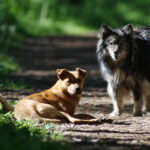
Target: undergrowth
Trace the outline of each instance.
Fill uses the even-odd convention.
[[[51,124],[45,124],[39,125],[35,124],[31,121],[27,121],[23,120],[21,121],[17,121],[14,117],[13,113],[10,112],[5,114],[1,110],[0,117],[0,148],[3,150],[30,150],[37,149],[35,150],[50,149],[55,150],[55,149],[59,150],[70,149],[70,145],[66,144],[60,141],[63,139],[63,136],[57,132],[56,127],[55,129],[55,124],[49,123]]]
[[[20,81],[15,81],[14,83],[14,81],[11,77],[11,72],[21,70],[21,68],[16,62],[13,57],[7,54],[8,53],[4,51],[2,52],[1,50],[0,55],[0,88],[15,89],[21,89],[30,88],[30,87],[27,83],[22,80],[23,81],[18,80]]]

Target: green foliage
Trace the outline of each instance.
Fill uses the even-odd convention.
[[[20,45],[20,41],[23,39],[19,31],[21,31],[20,25],[17,22],[15,16],[13,16],[7,3],[7,0],[0,0],[0,80],[0,88],[5,87],[13,88],[22,86],[21,83],[13,83],[10,79],[10,75],[9,77],[10,72],[17,70],[20,68],[14,60],[12,56],[9,55],[10,52],[9,52],[12,48]]]
[[[61,150],[65,149],[70,149],[70,146],[59,141],[64,137],[62,135],[58,134],[57,133],[54,129],[54,124],[44,124],[40,126],[34,124],[30,121],[16,121],[12,113],[8,113],[6,114],[0,113],[0,148],[3,150],[3,149],[8,150],[26,150],[26,149],[30,150],[37,149],[35,150],[50,149],[56,149]]]
[[[6,53],[8,52],[2,51],[0,53],[0,88],[6,88],[17,89],[21,89],[30,88],[28,84],[23,81],[16,81],[14,82],[12,78],[11,80],[11,75],[10,75],[12,71],[15,71],[20,69],[20,66],[18,66],[14,59],[12,59],[14,58],[10,56]]]
[[[150,1],[148,0],[143,1],[139,0],[134,1],[128,0],[124,1],[116,0],[113,1],[107,0],[75,0],[28,0],[24,1],[20,0],[1,0],[0,9],[2,13],[0,15],[0,20],[3,24],[0,30],[7,31],[9,35],[17,37],[18,32],[28,33],[34,35],[45,35],[62,33],[66,33],[81,34],[91,29],[98,29],[101,23],[106,23],[110,25],[110,26],[119,27],[122,25],[129,23],[133,23],[135,25],[145,25],[150,24],[150,19],[148,15],[150,13],[149,4],[150,6]],[[74,28],[78,30],[74,31]],[[6,40],[9,41],[9,39]]]
[[[18,89],[16,90],[21,89],[19,90],[24,89],[32,89],[30,88],[34,89],[33,85],[32,87],[27,83],[26,82],[21,80],[17,81],[13,81],[15,80],[11,79],[11,75],[10,77],[9,74],[5,76],[2,76],[1,74],[0,86],[0,90],[1,88],[10,89]]]
[[[13,58],[8,56],[7,54],[3,52],[3,54],[1,51],[0,56],[0,62],[1,60],[0,65],[0,74],[4,74],[3,75],[10,73],[12,71],[14,71],[20,67],[14,62]]]
[[[73,28],[76,28],[82,31],[81,34],[86,31],[92,28],[97,29],[100,24],[104,22],[114,27],[123,25],[128,23],[132,23],[135,25],[143,25],[150,24],[150,19],[148,15],[150,13],[149,4],[150,6],[150,1],[148,0],[143,1],[139,0],[134,1],[128,0],[124,1],[116,0],[112,1],[108,0],[81,0],[79,1],[73,0],[28,0],[23,2],[22,0],[6,0],[5,4],[7,8],[6,10],[8,18],[7,21],[9,25],[12,24],[9,28],[12,32],[14,29],[24,31],[30,34],[39,35],[62,33],[76,33]],[[67,29],[72,27],[71,31]],[[79,35],[80,32],[77,31]]]
[[[12,58],[10,58],[10,52],[13,47],[19,46],[22,41],[26,35],[39,36],[44,36],[56,34],[74,34],[78,35],[84,34],[92,31],[97,32],[101,24],[104,23],[116,28],[122,26],[126,24],[131,23],[136,26],[146,25],[150,25],[150,16],[149,18],[150,10],[149,8],[150,4],[150,0],[135,0],[137,1],[125,0],[124,1],[116,0],[57,0],[0,0],[0,75],[5,76],[6,82],[1,87],[5,86],[6,83],[10,83],[6,77],[11,71],[19,69]],[[12,87],[18,87],[12,84]],[[3,54],[5,51],[5,57]]]
[[[7,4],[8,0],[0,0],[0,34],[1,32],[0,37],[0,43],[1,49],[2,51],[5,47],[5,50],[11,46],[15,46],[18,45],[18,41],[20,41],[21,37],[19,33],[21,29],[19,23],[17,23],[16,18],[10,11],[10,9],[13,7],[9,8],[8,2]]]

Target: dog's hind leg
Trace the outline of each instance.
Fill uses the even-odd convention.
[[[82,114],[77,116],[81,116],[82,117],[80,118],[75,118],[76,116],[77,115],[73,116],[72,116],[65,112],[58,111],[54,106],[47,104],[39,103],[36,107],[37,113],[38,111],[39,116],[38,118],[39,122],[43,123],[43,122],[47,123],[49,122],[62,123],[66,122],[77,123],[93,123],[98,121],[99,120],[89,115],[84,115]],[[84,119],[82,118],[83,116],[85,117],[89,117],[89,119]]]
[[[123,107],[123,97],[122,92],[119,88],[115,87],[114,87],[110,84],[108,84],[108,89],[107,89],[110,96],[111,96],[113,103],[113,112],[108,116],[111,117],[115,117],[121,115]]]
[[[49,104],[40,103],[36,105],[36,110],[40,117],[40,121],[45,122],[64,122],[68,120],[67,117],[62,114],[53,106]]]
[[[143,113],[148,114],[146,115],[150,116],[150,95],[146,95],[146,97],[145,95],[143,99],[144,99]]]
[[[137,100],[134,100],[134,105],[133,112],[133,116],[142,116],[142,112],[143,100],[141,99]]]
[[[142,116],[142,112],[143,102],[143,98],[142,93],[140,89],[140,87],[136,88],[133,90],[133,97],[134,103],[133,112],[133,116]]]
[[[142,85],[143,98],[144,102],[143,109],[143,113],[148,115],[149,117],[150,115],[150,91],[149,93],[150,89],[150,82],[149,82],[146,80],[145,80]]]

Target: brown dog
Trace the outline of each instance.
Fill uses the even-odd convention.
[[[33,120],[37,122],[60,122],[69,121],[73,123],[82,123],[95,122],[98,120],[97,119],[89,115],[77,114],[79,115],[74,115],[75,109],[79,102],[81,95],[81,90],[83,87],[84,82],[86,75],[86,71],[82,69],[78,68],[77,67],[75,71],[69,71],[65,69],[57,69],[57,71],[58,81],[49,89],[39,93],[36,93],[24,98],[17,103],[15,107],[14,112],[16,119],[21,120],[19,119]]]

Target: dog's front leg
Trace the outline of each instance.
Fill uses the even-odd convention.
[[[119,87],[111,83],[109,83],[108,86],[107,91],[108,89],[108,92],[112,99],[113,103],[113,112],[108,116],[111,117],[115,117],[121,115],[121,114],[123,107],[122,96],[119,90],[120,90]]]

